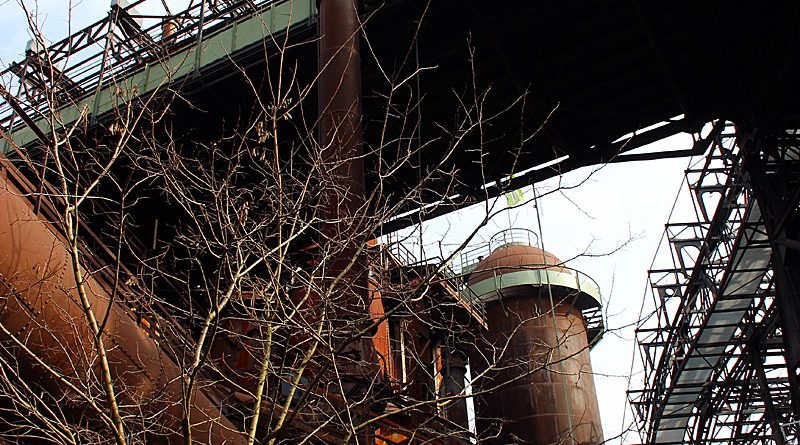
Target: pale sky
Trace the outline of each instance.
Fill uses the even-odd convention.
[[[548,251],[565,260],[588,250],[592,254],[606,253],[629,240],[627,245],[612,255],[595,257],[577,257],[568,265],[587,274],[599,283],[606,305],[607,327],[611,330],[591,353],[606,439],[613,439],[623,428],[623,412],[630,423],[630,412],[626,413],[625,400],[634,346],[632,323],[636,322],[645,292],[646,275],[681,183],[688,158],[665,160],[608,165],[592,173],[593,169],[585,168],[564,175],[561,179],[562,184],[575,184],[589,178],[581,187],[544,197],[540,206],[543,229],[542,237]],[[14,1],[0,2],[0,67],[20,59],[29,38],[26,24],[18,3]],[[482,214],[481,206],[474,207],[437,219],[426,225],[423,242],[452,249]],[[45,37],[52,41],[63,38],[68,31],[68,3],[62,0],[41,0],[38,6],[40,23],[44,23]],[[507,227],[510,219],[513,226],[537,230],[533,205],[527,204],[510,215],[501,214],[479,232],[479,238],[486,238]],[[73,3],[72,26],[74,31],[107,15],[108,0],[83,0]],[[686,148],[690,140],[684,135],[657,143],[651,150]],[[538,191],[553,188],[555,180],[536,185]],[[624,442],[639,443],[638,437],[634,433]],[[525,196],[530,199],[534,193],[527,187]],[[506,199],[501,198],[496,206],[503,207]],[[609,442],[621,443],[618,439]]]
[[[565,261],[569,259],[568,266],[587,274],[599,284],[605,304],[606,326],[609,331],[591,353],[592,362],[605,437],[611,443],[622,443],[616,438],[625,427],[630,427],[631,415],[625,404],[634,346],[634,325],[638,318],[646,288],[647,273],[682,181],[689,158],[612,164],[597,168],[584,168],[562,175],[560,184],[569,186],[587,181],[577,188],[546,196],[541,200],[542,236],[546,250]],[[485,207],[479,204],[457,213],[438,218],[427,225],[422,239],[433,253],[441,241],[445,246],[453,248],[485,213]],[[531,229],[538,232],[534,207],[530,203],[511,213],[511,226]],[[643,148],[649,151],[687,148],[691,141],[687,135],[680,135]],[[483,241],[509,226],[509,216],[503,212],[479,232],[478,238]],[[536,185],[537,190],[541,193],[558,185],[559,179],[555,178]],[[631,433],[623,443],[640,443],[636,433]],[[529,187],[524,190],[527,199],[533,198],[533,190]],[[496,204],[499,209],[505,207],[506,200],[502,197]],[[638,357],[633,365],[634,374],[641,368]],[[625,246],[610,255],[604,255],[626,242]]]

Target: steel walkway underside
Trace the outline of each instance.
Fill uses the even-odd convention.
[[[783,425],[792,422],[780,331],[775,321],[774,294],[771,265],[772,248],[759,207],[740,168],[741,154],[731,126],[715,142],[713,149],[700,168],[687,169],[687,179],[697,219],[691,223],[668,223],[666,237],[672,266],[650,271],[653,312],[640,323],[636,333],[645,374],[644,389],[630,391],[630,396],[644,439],[648,444],[719,443],[785,443]]]

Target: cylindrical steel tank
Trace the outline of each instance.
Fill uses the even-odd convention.
[[[562,262],[553,255],[526,243],[510,243],[497,248],[476,266],[469,278],[469,290],[485,304],[488,330],[477,342],[470,354],[471,370],[475,381],[477,430],[483,444],[597,444],[603,441],[599,412],[589,355],[589,345],[582,310],[599,306],[599,289],[586,277],[562,266]],[[550,292],[555,306],[555,325],[552,311]]]

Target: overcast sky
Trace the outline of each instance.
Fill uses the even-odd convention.
[[[610,438],[619,433],[623,424],[624,404],[633,349],[633,328],[629,326],[636,321],[645,291],[646,275],[689,159],[666,160],[608,165],[596,171],[587,168],[566,174],[560,180],[562,184],[574,184],[587,180],[584,184],[574,189],[550,195],[543,199],[540,207],[543,227],[542,238],[548,250],[563,260],[577,256],[568,265],[593,277],[599,284],[606,304],[607,326],[611,331],[591,353],[606,438]],[[25,21],[15,1],[0,2],[0,67],[19,59],[29,38]],[[481,205],[437,219],[426,226],[424,237],[426,243],[453,248],[473,226],[482,213]],[[68,30],[68,3],[63,0],[42,0],[38,6],[40,23],[44,23],[45,37],[51,40],[63,38]],[[502,214],[481,230],[478,238],[487,238],[509,225],[537,230],[533,206],[529,203],[510,215]],[[109,4],[108,0],[84,0],[73,4],[73,30],[92,23],[107,14]],[[685,135],[664,141],[648,149],[655,150],[685,148],[690,141]],[[595,257],[581,257],[580,253],[604,254],[627,242],[624,247],[612,255]],[[556,182],[552,180],[536,186],[538,191],[551,190]],[[637,443],[639,438],[631,435],[626,442]],[[534,192],[528,187],[525,195],[530,199]],[[496,206],[506,205],[503,198]]]

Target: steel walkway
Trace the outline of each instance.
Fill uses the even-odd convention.
[[[138,8],[146,9],[149,0],[139,0],[123,7],[121,2],[113,2],[107,17],[46,48],[32,41],[27,47],[25,60],[13,63],[0,73],[0,85],[9,86],[12,91],[0,86],[0,92],[5,100],[0,105],[0,128],[7,129],[16,145],[24,146],[38,138],[32,124],[46,134],[54,122],[61,126],[67,126],[82,119],[99,116],[135,99],[145,98],[149,94],[192,76],[198,76],[215,65],[229,60],[237,53],[258,46],[261,51],[263,46],[282,40],[282,34],[293,28],[315,26],[316,4],[314,0],[243,0],[228,2],[213,2],[217,7],[205,7],[206,2],[192,2],[188,8],[147,27],[141,26],[150,14],[139,14]],[[4,139],[0,144],[0,152],[9,152],[9,143]],[[47,111],[51,108],[59,111],[52,116]],[[19,125],[27,117],[27,125]]]
[[[771,267],[772,250],[760,210],[739,168],[740,153],[733,130],[730,126],[719,138],[701,168],[687,170],[687,177],[697,218],[694,222],[667,225],[666,237],[673,267],[650,271],[654,312],[640,323],[636,332],[645,373],[644,389],[630,391],[631,402],[647,443],[665,445],[703,442],[740,443],[783,442],[783,436],[775,438],[780,426],[779,414],[787,411],[786,374],[782,367],[781,341],[774,322],[774,290]],[[766,351],[770,347],[778,353]]]

